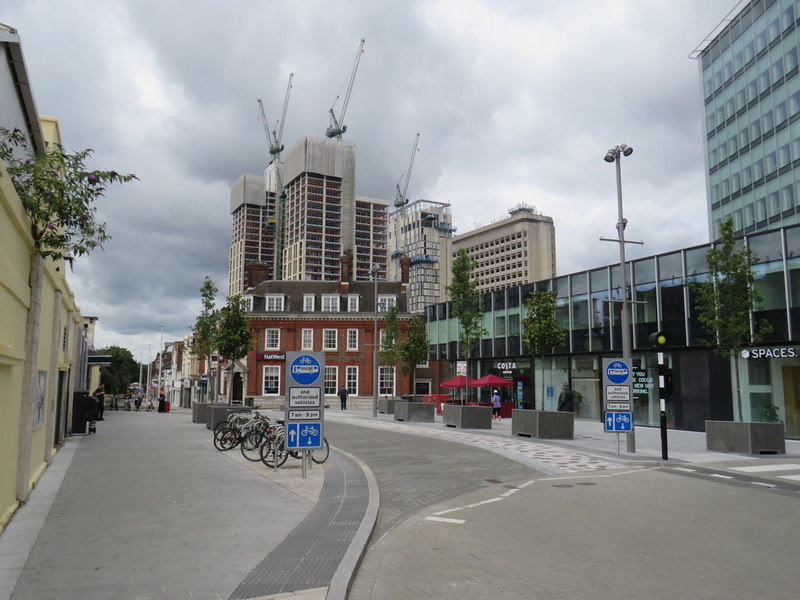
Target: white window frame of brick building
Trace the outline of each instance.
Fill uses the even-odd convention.
[[[358,395],[358,377],[359,367],[356,365],[347,365],[346,368],[346,386],[349,394],[356,396]]]
[[[325,366],[324,375],[324,394],[329,396],[338,394],[338,366]]]
[[[397,297],[394,295],[378,295],[378,301],[377,312],[382,313],[388,312],[390,306],[396,306],[397,302]]]
[[[285,304],[285,299],[284,295],[280,294],[266,294],[265,297],[265,312],[283,312]]]
[[[340,312],[340,295],[322,295],[322,301],[321,308],[322,312]]]
[[[310,328],[303,328],[301,335],[301,350],[313,350],[313,334],[314,330]]]
[[[379,377],[378,396],[395,396],[395,366],[379,366]]]
[[[275,396],[279,395],[280,391],[281,369],[281,365],[265,365],[263,370],[262,391],[264,396]],[[270,381],[275,381],[274,391],[267,391],[268,387],[267,385],[269,376]]]
[[[280,349],[280,328],[268,328],[264,330],[265,334],[264,341],[264,346],[266,350],[276,350]]]
[[[359,329],[347,329],[347,351],[356,351],[359,349],[358,344],[358,337]]]
[[[348,295],[348,312],[359,312],[359,295]]]
[[[322,347],[323,351],[333,351],[337,350],[338,344],[338,329],[323,329],[323,336]]]
[[[311,294],[304,294],[303,299],[304,297],[303,312],[314,312],[315,308],[314,303],[315,305],[315,295]]]

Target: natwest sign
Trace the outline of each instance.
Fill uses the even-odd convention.
[[[266,361],[285,361],[286,357],[285,352],[275,352],[271,353],[257,353],[257,360]]]

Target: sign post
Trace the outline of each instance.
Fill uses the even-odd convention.
[[[616,433],[616,455],[619,456],[619,433],[634,433],[632,387],[633,373],[630,359],[615,359],[603,358],[604,419],[604,431]]]
[[[309,451],[323,447],[324,401],[324,373],[325,361],[324,354],[320,352],[295,352],[286,352],[287,388],[285,402],[285,428],[284,447],[285,451],[302,451],[302,477],[306,478],[306,468]]]

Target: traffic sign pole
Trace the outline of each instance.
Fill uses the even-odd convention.
[[[665,385],[665,375],[664,356],[663,352],[658,352],[658,370],[659,388],[660,410],[660,424],[661,438],[662,460],[668,460],[667,420],[666,412]]]

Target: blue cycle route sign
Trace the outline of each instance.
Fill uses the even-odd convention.
[[[614,360],[606,367],[606,377],[614,384],[622,384],[626,382],[630,376],[631,371],[629,365],[622,361],[618,360]]]
[[[319,362],[314,356],[302,354],[296,357],[292,362],[290,366],[290,375],[296,384],[303,386],[309,386],[314,384],[320,377],[322,370]]]
[[[633,423],[633,415],[629,412],[606,412],[604,424],[606,432],[631,432]]]
[[[297,450],[322,448],[322,422],[298,422],[287,424],[285,443],[286,450]]]

